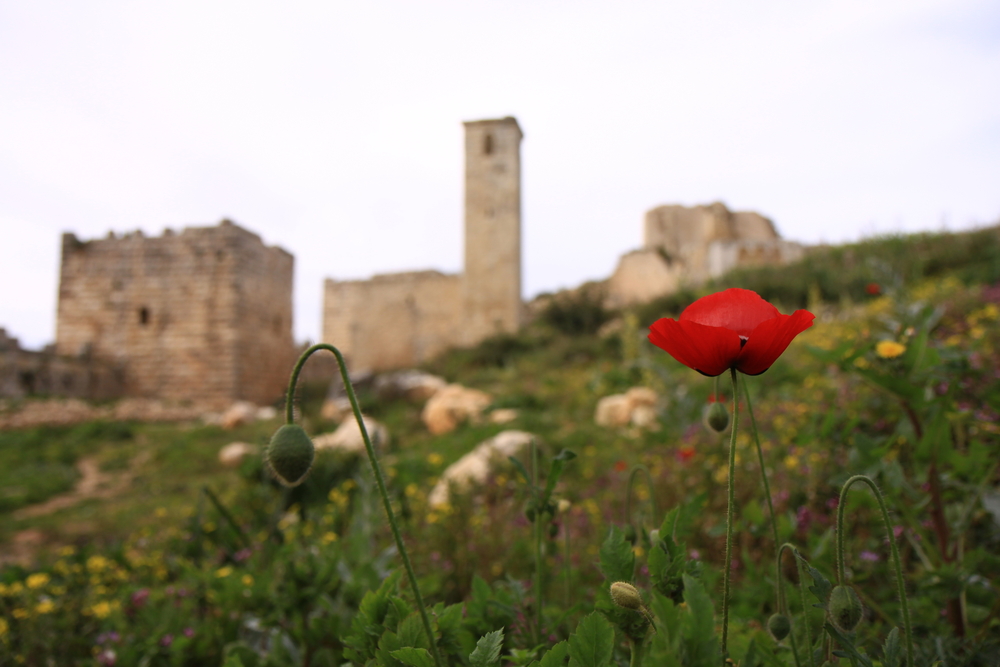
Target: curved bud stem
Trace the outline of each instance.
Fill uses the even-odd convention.
[[[907,598],[898,549],[888,511],[883,496],[874,481],[865,475],[855,475],[848,479],[842,489],[839,500],[837,518],[837,550],[836,555],[838,584],[844,585],[845,575],[845,539],[844,522],[846,499],[850,487],[857,482],[862,482],[870,488],[876,499],[881,511],[891,551],[896,578],[898,595],[901,603],[907,651],[907,666],[914,667],[914,654],[910,616]]]
[[[735,464],[736,442],[739,421],[738,400],[738,380],[736,368],[730,369],[733,393],[733,420],[729,452],[728,479],[728,490],[726,544],[724,562],[723,621],[721,647],[724,666],[728,655],[728,633],[732,548],[732,538],[735,498]]]
[[[340,351],[332,345],[321,343],[308,348],[300,357],[293,369],[289,384],[286,403],[286,423],[293,423],[293,404],[294,392],[301,369],[310,355],[319,350],[327,350],[333,353],[337,360],[345,388],[363,439],[366,450],[396,545],[402,559],[428,641],[431,653],[436,667],[442,666],[437,650],[435,638],[425,606],[418,587],[417,579],[400,532],[387,490],[383,474],[370,438],[365,426],[357,399],[347,371],[346,363]]]

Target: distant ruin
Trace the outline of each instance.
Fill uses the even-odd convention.
[[[64,357],[93,359],[120,370],[121,395],[197,402],[211,410],[241,399],[259,404],[271,403],[282,394],[293,359],[292,314],[293,256],[281,248],[265,246],[260,237],[225,220],[216,227],[186,228],[178,234],[168,229],[161,237],[146,237],[140,232],[82,242],[69,232],[63,235],[55,353]]]
[[[650,210],[645,215],[643,248],[623,255],[606,286],[607,306],[617,308],[644,302],[675,292],[682,286],[695,286],[735,268],[786,263],[800,260],[804,255],[804,246],[781,239],[770,220],[754,212],[730,212],[723,203],[687,207],[676,205],[661,206]]]
[[[424,271],[379,275],[369,280],[341,281],[325,280],[322,341],[338,346],[355,372],[383,370],[414,366],[453,346],[470,346],[493,334],[517,332],[522,323],[521,264],[520,127],[514,118],[465,122],[465,271],[453,276],[434,271]]]

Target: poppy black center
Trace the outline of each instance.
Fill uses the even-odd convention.
[[[741,349],[744,347],[747,342],[748,338],[740,336],[740,343]]]

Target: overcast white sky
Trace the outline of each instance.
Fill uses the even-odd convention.
[[[516,115],[522,127],[524,296],[610,275],[619,255],[640,245],[643,211],[664,203],[698,204],[718,200],[771,217],[786,238],[807,242],[852,240],[877,233],[975,226],[1000,221],[1000,4],[996,0],[607,2],[525,0],[390,2],[60,2],[0,0],[0,325],[31,348],[53,340],[61,232],[72,231],[84,239],[137,229],[149,234],[230,218],[296,255],[295,330],[298,339],[319,337],[322,280],[424,268],[459,271],[462,259],[462,121]]]

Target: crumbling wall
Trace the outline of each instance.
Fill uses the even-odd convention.
[[[457,275],[445,275],[435,270],[375,276],[372,280],[352,281],[325,280],[324,300],[323,341],[337,347],[347,358],[353,372],[378,371],[409,366],[425,361],[460,341],[462,321],[461,277]]]
[[[181,233],[165,232],[163,236],[147,238],[139,232],[84,242],[67,233],[63,240],[56,341],[57,353],[70,356],[87,355],[123,366],[125,395],[205,402],[206,406],[220,406],[239,399],[268,403],[282,393],[277,368],[289,369],[293,346],[291,323],[292,256],[280,248],[266,248],[259,237],[227,221],[213,227],[184,229]]]

